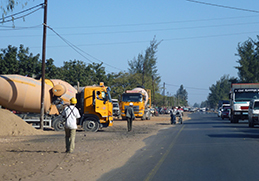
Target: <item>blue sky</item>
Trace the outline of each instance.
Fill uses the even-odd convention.
[[[55,66],[62,66],[64,61],[73,60],[81,60],[87,63],[103,61],[107,72],[115,72],[128,70],[128,62],[141,53],[149,46],[151,40],[156,36],[156,40],[163,42],[158,46],[157,59],[157,66],[161,80],[161,86],[166,82],[166,93],[174,95],[182,84],[188,93],[188,100],[191,105],[206,100],[209,93],[209,87],[225,75],[237,77],[237,69],[233,68],[237,65],[238,56],[236,56],[238,43],[242,43],[250,38],[255,39],[259,33],[259,13],[230,9],[196,3],[184,0],[167,0],[159,1],[155,0],[127,1],[112,0],[108,1],[93,0],[89,1],[84,0],[66,1],[48,0],[48,25],[63,37],[84,51],[84,57],[76,52],[49,29],[47,31],[47,58],[53,58]],[[18,47],[21,43],[35,55],[42,52],[42,35],[43,9],[26,17],[24,22],[22,19],[15,21],[15,28],[10,28],[13,23],[5,23],[0,25],[0,49],[6,48],[10,45]],[[254,10],[259,6],[259,0],[227,0],[202,0],[200,1],[239,8]],[[24,9],[19,4],[11,14],[29,8],[44,2],[37,0],[30,0]],[[20,27],[27,27],[25,30]]]

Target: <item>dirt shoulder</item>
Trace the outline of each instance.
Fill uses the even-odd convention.
[[[64,153],[65,147],[64,132],[56,132],[52,130],[45,131],[37,130],[33,130],[31,135],[27,134],[9,135],[0,137],[0,180],[56,180],[54,181],[68,180],[78,181],[83,180],[97,180],[101,175],[114,169],[123,166],[131,156],[133,156],[135,152],[145,146],[144,139],[152,135],[155,135],[160,129],[175,126],[170,124],[170,120],[169,115],[161,115],[158,117],[154,117],[150,120],[145,121],[137,120],[133,121],[133,131],[128,133],[126,130],[127,125],[125,121],[119,120],[115,120],[112,127],[105,128],[95,133],[78,130],[76,137],[76,147],[74,153],[70,154]],[[183,120],[189,119],[187,114],[186,113]]]

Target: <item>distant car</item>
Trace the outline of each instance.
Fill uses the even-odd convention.
[[[225,107],[221,113],[221,117],[223,121],[225,119],[223,118],[228,118],[229,120],[230,116],[230,107]]]

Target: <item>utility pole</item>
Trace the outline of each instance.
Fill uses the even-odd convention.
[[[165,106],[165,81],[163,84],[163,106]]]
[[[145,68],[145,60],[143,64],[143,69],[142,82],[142,86],[144,89],[144,82]]]
[[[41,106],[40,125],[40,129],[43,129],[44,115],[44,105],[45,89],[45,67],[46,51],[46,41],[47,19],[47,0],[45,0],[44,3],[44,15],[43,32],[43,37],[42,54],[42,73],[41,90]]]
[[[152,74],[152,80],[153,94],[153,102],[154,106],[156,106],[155,103],[155,95],[154,82],[154,76]]]

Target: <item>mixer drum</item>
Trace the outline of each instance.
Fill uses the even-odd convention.
[[[27,112],[40,113],[41,101],[41,81],[32,78],[19,75],[1,75],[0,78],[0,105],[11,110],[15,110],[21,112]],[[50,85],[45,84],[44,108],[44,112],[45,112],[50,108],[51,102],[51,96],[50,92],[52,88]]]

